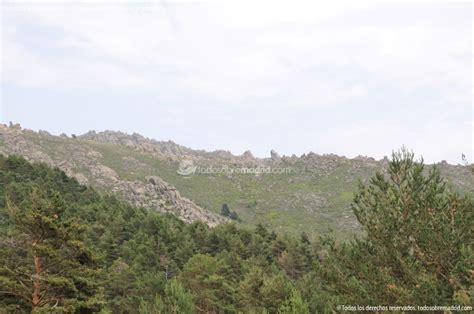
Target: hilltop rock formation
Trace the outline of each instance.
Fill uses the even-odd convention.
[[[281,157],[280,156],[276,151],[272,149],[270,152],[271,158],[272,161],[275,162],[279,162],[281,161]]]

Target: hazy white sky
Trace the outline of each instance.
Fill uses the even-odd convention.
[[[377,2],[253,1],[138,1],[75,1],[71,3],[50,1],[2,1],[1,93],[0,120],[19,122],[26,128],[80,134],[91,129],[135,132],[160,140],[171,140],[186,146],[208,150],[225,149],[237,154],[249,149],[257,156],[267,156],[272,148],[281,154],[334,153],[351,157],[361,154],[379,158],[404,145],[431,162],[445,159],[452,163],[459,163],[463,152],[472,161],[473,148],[472,69],[472,3],[395,3]]]

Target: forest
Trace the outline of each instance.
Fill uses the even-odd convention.
[[[323,313],[340,311],[342,305],[472,305],[474,294],[473,220],[474,200],[472,194],[456,192],[444,181],[436,167],[427,170],[422,161],[415,160],[414,154],[404,150],[393,154],[386,173],[376,172],[368,183],[361,183],[352,203],[352,209],[364,231],[363,235],[350,241],[341,241],[328,237],[312,238],[303,232],[299,237],[276,233],[262,223],[255,228],[244,228],[233,222],[211,228],[200,222],[186,224],[173,216],[129,205],[116,196],[104,194],[80,184],[60,170],[41,163],[31,163],[19,156],[0,157],[0,313],[299,313]]]

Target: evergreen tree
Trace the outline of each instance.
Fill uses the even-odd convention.
[[[286,273],[290,277],[294,279],[299,278],[302,274],[305,268],[304,263],[303,257],[299,250],[299,247],[297,246],[290,245],[289,248],[281,253],[277,260],[279,265]]]
[[[351,245],[337,245],[334,241],[330,248],[331,254],[319,272],[325,283],[324,290],[339,297],[339,304],[468,304],[472,302],[473,280],[472,271],[473,267],[472,248],[473,238],[472,227],[474,203],[472,197],[468,195],[462,197],[449,191],[436,168],[426,171],[422,161],[416,162],[412,153],[404,150],[394,154],[386,174],[379,173],[366,185],[361,184],[359,193],[355,197],[353,209],[367,236]]]
[[[293,289],[290,296],[279,309],[277,313],[286,314],[308,314],[310,313],[308,304],[302,299],[301,295],[297,289]]]
[[[230,212],[231,213],[228,205],[226,204],[228,203],[224,203],[221,208],[221,213],[222,215],[227,217],[230,216]]]
[[[191,294],[187,292],[177,280],[175,279],[169,281],[166,285],[163,298],[157,294],[152,302],[148,302],[142,299],[139,309],[140,314],[169,314],[167,313],[176,314],[191,314],[195,312]]]
[[[234,211],[233,211],[229,214],[229,218],[234,219],[232,220],[237,220],[239,219],[238,214]]]
[[[2,244],[0,248],[0,295],[5,296],[11,300],[14,304],[27,306],[34,312],[62,311],[98,311],[103,304],[101,293],[96,280],[98,273],[92,253],[88,250],[80,236],[85,227],[74,221],[64,219],[65,204],[59,193],[51,191],[45,191],[35,185],[24,189],[21,203],[15,203],[10,199],[17,199],[19,195],[7,197],[7,211],[10,224],[8,232],[2,239]]]
[[[223,312],[234,311],[235,297],[235,289],[233,283],[224,276],[227,266],[219,259],[210,255],[196,254],[186,263],[180,276],[183,286],[194,294],[194,300],[196,308],[199,312]]]
[[[240,308],[247,312],[253,309],[263,309],[264,304],[262,299],[261,292],[264,282],[264,270],[260,267],[256,266],[252,266],[239,285],[238,292],[238,300]]]
[[[173,279],[167,283],[165,290],[165,297],[166,303],[170,311],[168,313],[186,314],[190,314],[194,312],[194,306],[191,294],[187,292],[177,280]]]
[[[277,272],[276,274],[266,275],[264,276],[263,285],[261,289],[261,294],[264,304],[264,308],[271,313],[276,313],[290,295],[293,288],[291,280],[281,272]]]

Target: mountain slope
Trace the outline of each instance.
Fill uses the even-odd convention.
[[[214,226],[225,219],[219,214],[223,204],[227,204],[231,211],[235,211],[244,225],[263,223],[276,230],[291,233],[305,232],[313,236],[325,234],[332,234],[342,239],[351,237],[361,231],[350,208],[351,201],[359,180],[365,181],[377,170],[383,170],[388,160],[377,161],[371,158],[362,157],[351,159],[334,155],[319,155],[312,153],[298,157],[281,157],[273,151],[270,158],[258,159],[247,152],[238,157],[224,151],[209,152],[193,150],[173,143],[151,140],[137,134],[132,135],[109,131],[97,133],[93,131],[78,137],[53,136],[44,131],[36,132],[23,130],[18,126],[6,127],[0,128],[0,152],[7,154],[18,154],[32,160],[41,161],[57,166],[84,183],[103,190],[116,192],[133,204],[168,212],[173,212],[186,221],[203,220]],[[439,167],[443,174],[454,186],[462,191],[474,191],[474,177],[467,167],[440,163]],[[204,173],[182,176],[177,172],[183,160],[190,162]],[[290,169],[283,173],[231,173],[228,169]]]
[[[122,160],[127,167],[115,167],[107,161],[107,150],[102,150],[106,154],[105,158],[99,150],[95,150],[92,144],[81,141],[72,140],[65,137],[54,137],[45,132],[37,133],[15,127],[10,128],[0,125],[0,152],[6,155],[17,154],[33,161],[40,161],[58,167],[69,175],[75,177],[80,183],[89,185],[106,192],[110,191],[122,196],[133,205],[152,208],[161,212],[171,212],[186,222],[203,221],[212,227],[226,220],[224,217],[208,211],[195,204],[190,200],[184,197],[172,186],[157,176],[149,176],[137,177],[133,175],[133,171],[128,174],[129,169],[133,167],[134,158],[130,155]],[[131,160],[132,164],[128,164]]]

